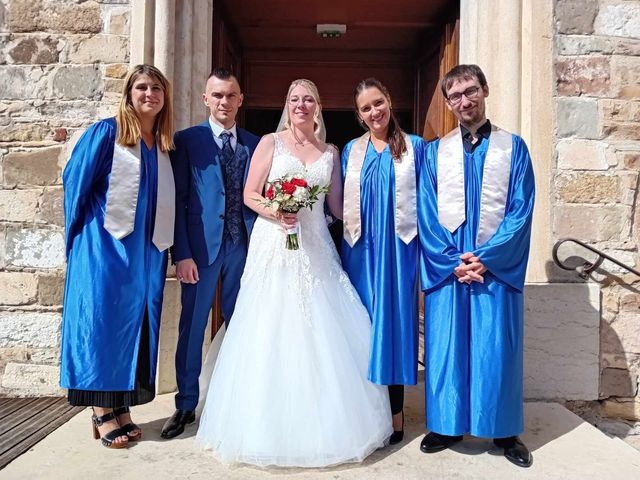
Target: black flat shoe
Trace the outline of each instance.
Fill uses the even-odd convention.
[[[195,422],[195,412],[193,411],[182,410],[178,409],[174,413],[165,423],[162,430],[161,435],[162,438],[169,439],[173,438],[183,433],[186,425]]]
[[[424,453],[435,453],[446,449],[462,440],[464,436],[451,436],[443,435],[433,432],[431,432],[425,436],[420,445],[420,450]]]
[[[533,458],[527,447],[524,444],[516,435],[515,437],[511,437],[494,439],[494,443],[496,446],[504,449],[504,456],[512,463],[520,467],[527,468],[531,466],[533,462]]]
[[[402,429],[400,430],[394,430],[390,437],[389,438],[389,443],[390,445],[394,445],[399,443],[403,440],[404,434],[404,426],[405,420],[404,413],[402,410]]]

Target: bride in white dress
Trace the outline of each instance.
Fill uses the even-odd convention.
[[[355,290],[342,268],[325,222],[323,194],[312,210],[304,209],[297,214],[278,215],[264,207],[262,194],[265,182],[291,174],[302,175],[312,185],[332,185],[326,201],[334,216],[342,217],[342,192],[339,155],[335,148],[325,144],[318,93],[314,84],[307,80],[296,80],[290,85],[279,132],[262,138],[253,156],[244,195],[245,203],[259,213],[252,231],[246,264],[235,309],[215,364],[196,438],[222,462],[274,466],[322,467],[347,462],[358,462],[385,444],[392,431],[387,388],[372,384],[367,379],[370,339],[370,319]],[[299,250],[285,250],[285,228],[298,223]]]

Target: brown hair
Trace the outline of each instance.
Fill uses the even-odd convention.
[[[125,79],[121,100],[116,116],[117,128],[117,143],[126,146],[133,146],[141,139],[141,127],[140,120],[131,102],[131,88],[139,76],[146,75],[158,81],[164,93],[164,106],[156,118],[154,128],[155,136],[161,151],[166,152],[174,148],[173,139],[173,111],[171,87],[170,83],[160,70],[151,65],[143,64],[134,66]]]
[[[449,90],[456,81],[468,80],[476,78],[482,88],[487,86],[486,78],[480,67],[474,64],[462,64],[454,67],[448,72],[446,73],[441,82],[441,88],[444,98],[448,99],[447,91]]]
[[[407,146],[405,141],[404,134],[392,109],[390,109],[390,117],[388,131],[388,141],[390,150],[394,160],[399,161],[401,157],[407,150]],[[376,78],[371,77],[361,81],[354,90],[354,103],[356,110],[356,118],[363,128],[367,128],[358,113],[357,98],[366,88],[377,88],[385,97],[391,105],[391,98],[388,89]]]

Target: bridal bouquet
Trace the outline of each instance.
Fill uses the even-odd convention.
[[[303,177],[294,175],[287,175],[267,183],[265,194],[266,201],[264,203],[265,206],[272,209],[277,212],[296,213],[303,208],[308,207],[311,209],[314,203],[318,200],[318,195],[329,192],[329,185],[316,185],[310,186]],[[297,231],[297,227],[287,230],[286,248],[290,250],[297,250],[299,247]]]

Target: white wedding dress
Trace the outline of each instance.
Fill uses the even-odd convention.
[[[251,236],[246,264],[234,313],[220,349],[211,378],[196,439],[223,463],[243,463],[265,466],[321,467],[347,462],[359,462],[384,444],[392,432],[391,418],[387,387],[372,384],[366,379],[370,347],[370,320],[354,288],[343,270],[325,222],[322,196],[313,210],[305,209],[299,212],[299,250],[285,250],[285,234],[279,224],[261,217],[256,220]],[[275,148],[269,179],[275,179],[292,173],[304,176],[311,185],[330,183],[333,160],[330,148],[306,169],[288,150],[276,135]]]

